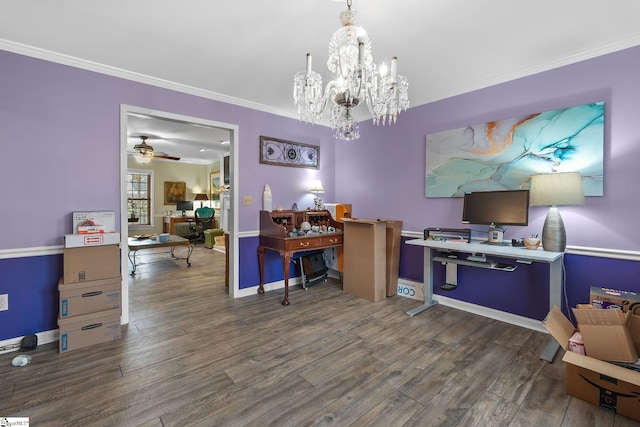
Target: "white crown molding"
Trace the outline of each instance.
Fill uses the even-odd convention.
[[[209,99],[277,115],[297,119],[298,117],[273,107],[234,97],[150,76],[87,60],[19,43],[4,39],[0,39],[0,49],[11,52],[60,64],[141,83]]]
[[[0,49],[19,54],[90,71],[180,92],[285,117],[299,119],[295,114],[266,105],[158,78],[55,52],[19,43],[4,39],[0,39]],[[486,79],[476,81],[434,94],[420,104],[411,106],[411,108],[493,86],[536,74],[640,45],[640,34],[591,49],[581,51],[571,55],[554,60],[529,66],[507,73],[496,75]],[[366,115],[360,122],[368,121],[371,115]],[[320,123],[321,126],[327,126],[327,123]]]

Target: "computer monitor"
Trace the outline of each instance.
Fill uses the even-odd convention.
[[[186,216],[186,211],[190,211],[193,210],[193,202],[191,201],[178,201],[176,205],[176,210],[178,211],[182,211],[182,217]]]
[[[509,225],[522,226],[528,225],[529,202],[529,190],[513,190],[509,191],[487,191],[466,193],[464,196],[462,222],[470,224],[485,224],[490,226],[489,233],[489,242],[494,243],[498,243],[502,242],[502,236],[503,226]]]

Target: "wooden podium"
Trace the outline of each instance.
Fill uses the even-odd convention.
[[[386,249],[386,220],[372,220],[343,218],[344,230],[344,258],[343,291],[368,300],[374,302],[386,299]]]

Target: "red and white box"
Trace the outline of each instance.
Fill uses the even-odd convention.
[[[121,239],[120,233],[101,233],[97,234],[65,234],[65,248],[69,248],[89,246],[109,245],[114,244],[119,244]]]
[[[97,211],[95,212],[73,212],[73,234],[111,233],[116,232],[115,221],[115,211]]]

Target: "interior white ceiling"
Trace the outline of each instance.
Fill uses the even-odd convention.
[[[325,66],[329,39],[339,25],[338,14],[346,8],[346,1],[326,0],[218,0],[112,0],[108,1],[86,0],[3,0],[0,16],[0,48],[95,69],[139,79],[154,78],[215,98],[296,118],[292,97],[292,81],[295,73],[304,69],[306,52],[314,54],[314,69],[322,74],[325,82],[330,78]],[[394,55],[398,56],[398,73],[408,77],[412,107],[640,44],[640,2],[636,0],[541,0],[528,2],[507,0],[354,0],[352,8],[358,12],[358,23],[368,32],[373,44],[374,61],[379,64]],[[361,120],[367,117],[366,107],[360,106],[356,116]],[[168,148],[160,150],[175,155],[181,154]],[[163,134],[150,128],[149,133]]]
[[[221,155],[229,154],[230,148],[230,134],[229,130],[166,118],[141,114],[127,114],[127,129],[128,137],[127,144],[128,152],[130,156],[134,153],[134,146],[141,143],[141,136],[148,136],[146,143],[153,147],[155,155],[163,153],[170,156],[179,157],[181,163],[201,164],[205,165],[220,160]],[[165,161],[170,162],[175,160],[161,159],[156,159],[153,161]]]

